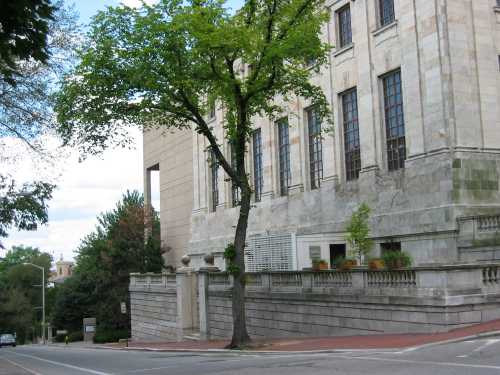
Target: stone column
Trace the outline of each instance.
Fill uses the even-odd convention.
[[[176,274],[176,285],[177,307],[177,319],[176,324],[179,335],[183,335],[185,330],[191,330],[197,328],[198,324],[198,310],[196,298],[197,298],[197,276],[194,272],[193,268],[189,267],[190,260],[189,256],[185,255],[182,258],[183,267],[180,268]]]
[[[200,339],[209,339],[209,324],[208,305],[209,301],[208,288],[208,271],[204,271],[200,270],[198,277],[198,289],[199,297],[198,295],[199,305],[199,317]]]

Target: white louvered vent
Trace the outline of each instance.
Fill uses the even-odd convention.
[[[256,272],[265,270],[282,271],[294,270],[294,259],[292,233],[283,233],[281,234],[258,234],[249,236],[245,252],[245,260],[247,272]]]

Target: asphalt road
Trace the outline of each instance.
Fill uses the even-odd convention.
[[[415,350],[391,351],[361,350],[357,351],[337,351],[333,353],[303,354],[242,354],[222,353],[210,354],[121,351],[72,347],[47,346],[29,346],[0,349],[0,375],[63,375],[73,374],[77,375],[90,374],[102,375],[117,374],[147,374],[190,375],[219,374],[256,375],[326,375],[347,374],[351,375],[424,374],[442,375],[481,374],[500,374],[500,338],[487,338],[437,346]]]

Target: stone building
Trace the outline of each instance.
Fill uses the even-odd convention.
[[[63,283],[67,278],[71,277],[73,273],[74,263],[70,261],[64,261],[62,255],[60,259],[60,260],[55,263],[56,269],[52,273],[51,278],[50,276],[49,281],[54,283],[57,284]]]
[[[498,231],[499,227],[500,119],[500,8],[495,0],[328,0],[327,5],[332,17],[323,29],[323,38],[333,46],[329,65],[313,71],[313,81],[322,87],[331,104],[336,125],[331,130],[319,122],[313,107],[299,98],[290,103],[283,103],[284,117],[275,123],[263,118],[253,120],[255,130],[249,144],[247,162],[255,192],[248,232],[247,263],[249,270],[274,269],[300,269],[310,266],[312,255],[330,260],[349,251],[344,238],[346,222],[362,201],[373,209],[371,221],[372,235],[376,243],[373,256],[389,248],[400,248],[410,253],[416,265],[500,259]],[[176,265],[182,253],[190,253],[194,266],[201,266],[203,253],[213,252],[220,266],[223,247],[232,240],[238,212],[235,193],[221,168],[216,168],[208,162],[207,141],[200,135],[187,131],[163,135],[150,131],[144,135],[145,192],[150,192],[150,170],[160,169],[162,240],[171,249],[167,261]],[[224,139],[222,124],[223,114],[217,107],[210,118],[220,140]],[[225,144],[225,153],[230,157],[230,146]]]

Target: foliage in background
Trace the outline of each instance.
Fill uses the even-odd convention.
[[[98,218],[99,224],[94,232],[85,237],[79,248],[73,276],[59,286],[52,322],[57,329],[66,329],[70,332],[81,331],[83,317],[96,317],[99,337],[114,337],[114,331],[130,333],[130,308],[128,288],[129,284],[129,274],[133,272],[161,272],[164,263],[160,247],[160,231],[158,215],[153,211],[153,229],[151,238],[145,239],[144,212],[144,201],[142,195],[135,191],[126,193],[113,210],[102,214]],[[120,308],[121,301],[127,304],[127,313],[123,315]]]
[[[330,45],[321,38],[322,27],[331,18],[322,0],[247,0],[235,15],[223,0],[194,1],[161,0],[152,5],[145,4],[139,9],[120,6],[110,8],[94,17],[86,44],[80,53],[81,63],[66,78],[57,99],[59,132],[67,143],[79,146],[84,154],[99,153],[111,145],[126,145],[129,141],[127,126],[192,129],[206,138],[209,148],[233,184],[240,192],[238,221],[233,242],[236,253],[230,262],[234,277],[232,298],[233,326],[232,348],[242,347],[250,341],[247,331],[244,305],[245,275],[244,249],[251,203],[252,189],[246,167],[248,141],[253,129],[252,120],[259,116],[275,119],[283,116],[299,97],[314,108],[323,122],[332,122],[328,102],[321,88],[309,79],[327,61]],[[208,121],[209,100],[224,111],[224,139],[218,139]],[[227,160],[220,146],[227,141],[232,145],[234,163]],[[275,98],[281,98],[285,104],[277,106]]]
[[[386,267],[389,269],[405,268],[410,267],[412,263],[412,259],[410,255],[405,252],[401,251],[387,251],[382,254],[382,259]]]
[[[41,279],[42,275],[41,270],[22,264],[28,262],[45,268],[45,282],[49,278],[52,259],[51,255],[36,248],[19,246],[14,246],[0,262],[0,333],[16,333],[19,344],[32,338],[34,328],[36,335],[40,335],[40,326],[42,315],[41,309],[42,304]],[[50,316],[52,304],[50,304],[52,294],[48,293],[46,314]]]
[[[369,221],[371,210],[367,204],[363,202],[356,211],[354,211],[346,227],[346,233],[347,231],[346,239],[355,252],[360,265],[365,257],[368,256],[373,246],[373,241],[368,237],[370,233]]]
[[[47,135],[55,135],[54,99],[53,94],[61,77],[74,61],[74,52],[79,40],[78,35],[80,31],[76,23],[77,15],[73,8],[65,6],[62,0],[55,1],[43,0],[20,0],[2,2],[2,9],[0,13],[0,212],[0,237],[5,237],[10,227],[20,230],[35,230],[39,224],[45,224],[47,220],[47,203],[51,198],[55,186],[44,176],[40,177],[43,169],[52,170],[59,153],[48,146]],[[16,172],[14,167],[19,159],[25,160],[30,159],[38,171],[37,175],[40,180],[18,185],[8,171]]]

